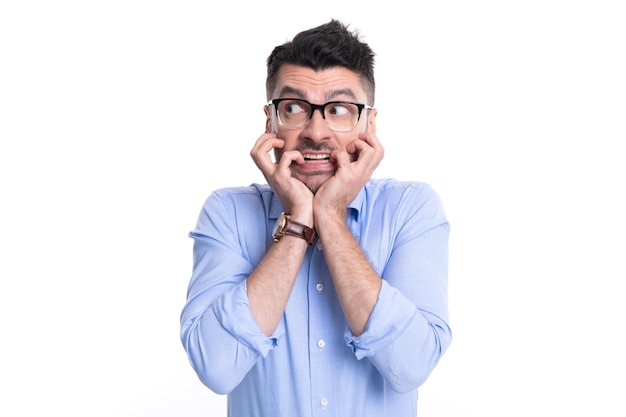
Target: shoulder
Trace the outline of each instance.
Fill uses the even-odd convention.
[[[388,196],[390,197],[394,195],[406,197],[411,196],[414,198],[429,198],[438,197],[436,192],[430,184],[418,181],[403,181],[390,178],[385,178],[381,179],[372,179],[366,184],[365,189],[367,197],[374,197],[376,198]]]
[[[207,229],[216,224],[227,225],[240,225],[244,228],[253,226],[256,224],[264,224],[274,200],[274,194],[268,185],[252,184],[248,186],[228,187],[217,189],[211,192],[204,202],[199,215],[198,224],[198,229]]]
[[[275,195],[269,186],[264,184],[252,184],[248,186],[227,187],[218,189],[211,192],[202,205],[201,216],[216,217],[221,215],[230,217],[236,215],[246,217],[257,218],[257,214],[263,214],[268,213],[276,200]]]
[[[274,194],[271,189],[267,184],[252,184],[248,186],[227,187],[214,190],[208,197],[205,204],[208,204],[219,201],[223,204],[236,204],[234,205],[258,202],[259,204],[265,200],[271,200]]]
[[[272,193],[271,188],[266,184],[258,184],[254,183],[247,186],[239,186],[227,187],[214,190],[211,194],[220,196],[224,197],[228,196],[232,196],[236,198],[239,196],[247,196],[252,195],[261,196],[265,193]]]
[[[436,217],[443,221],[445,220],[445,213],[442,201],[439,195],[431,185],[425,182],[417,181],[403,181],[387,178],[385,179],[373,179],[366,183],[363,207],[369,207],[372,212],[380,213],[381,210],[395,213],[399,217],[410,217],[417,214],[421,217]]]

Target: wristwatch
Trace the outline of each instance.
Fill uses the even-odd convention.
[[[315,230],[305,225],[292,220],[290,215],[283,212],[275,225],[273,236],[275,242],[277,242],[285,235],[290,235],[304,239],[309,245],[313,245],[317,239],[317,234]]]

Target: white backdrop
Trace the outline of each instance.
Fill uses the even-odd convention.
[[[461,1],[429,2],[371,1],[259,2],[251,4],[191,1],[4,1],[0,6],[0,316],[3,339],[0,349],[1,416],[42,415],[128,417],[225,416],[225,398],[209,392],[194,375],[179,340],[179,316],[191,271],[191,231],[203,201],[214,188],[263,181],[247,152],[263,130],[265,60],[271,49],[301,31],[335,17],[358,28],[377,53],[378,132],[387,154],[376,175],[430,182],[442,196],[451,222],[450,299],[453,344],[420,393],[420,417],[477,416],[625,415],[624,303],[626,208],[625,198],[626,16],[618,1]]]

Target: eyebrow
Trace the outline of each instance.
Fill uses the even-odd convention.
[[[306,95],[302,90],[289,86],[284,86],[279,93],[279,97],[283,97],[291,95],[295,98],[306,99]],[[345,95],[349,97],[354,100],[356,100],[356,97],[352,89],[346,88],[331,91],[327,95],[327,100],[331,101],[338,96]]]
[[[343,95],[349,96],[351,99],[356,100],[356,97],[354,93],[351,89],[347,88],[343,89],[341,89],[332,91],[327,95],[327,99],[330,100],[338,96]]]
[[[284,86],[279,93],[278,97],[283,97],[287,95],[292,95],[296,97],[294,98],[300,98],[304,99],[305,97],[304,93],[300,90],[289,86]]]

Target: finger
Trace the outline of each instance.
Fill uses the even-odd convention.
[[[336,163],[340,167],[347,166],[354,161],[353,156],[354,152],[343,151],[339,150],[333,150],[330,155],[330,161]]]
[[[271,134],[263,134],[256,142],[250,152],[251,157],[259,168],[267,168],[274,163],[270,155],[271,151],[276,148],[281,148],[285,145],[283,139],[278,139],[275,134]]]
[[[360,133],[359,135],[359,139],[367,143],[371,146],[375,148],[382,147],[382,146],[375,133],[371,132],[366,132],[364,133]]]
[[[300,164],[304,163],[304,158],[301,152],[296,150],[289,151],[283,152],[278,163],[279,169],[290,169],[291,164],[295,162],[296,164]]]
[[[379,163],[381,161],[384,155],[384,148],[374,133],[367,133],[359,135],[360,141],[355,141],[354,145],[357,150],[358,148],[360,153],[364,150],[361,148],[358,146],[366,144],[373,150],[374,154],[374,159],[377,159]]]
[[[257,140],[253,146],[251,153],[265,153],[269,152],[272,148],[277,147],[283,147],[281,146],[276,146],[285,142],[281,139],[279,139],[275,133],[263,133]]]
[[[346,149],[350,154],[354,155],[353,162],[361,164],[368,164],[374,157],[375,153],[375,149],[368,143],[363,140],[359,139],[348,144]]]

